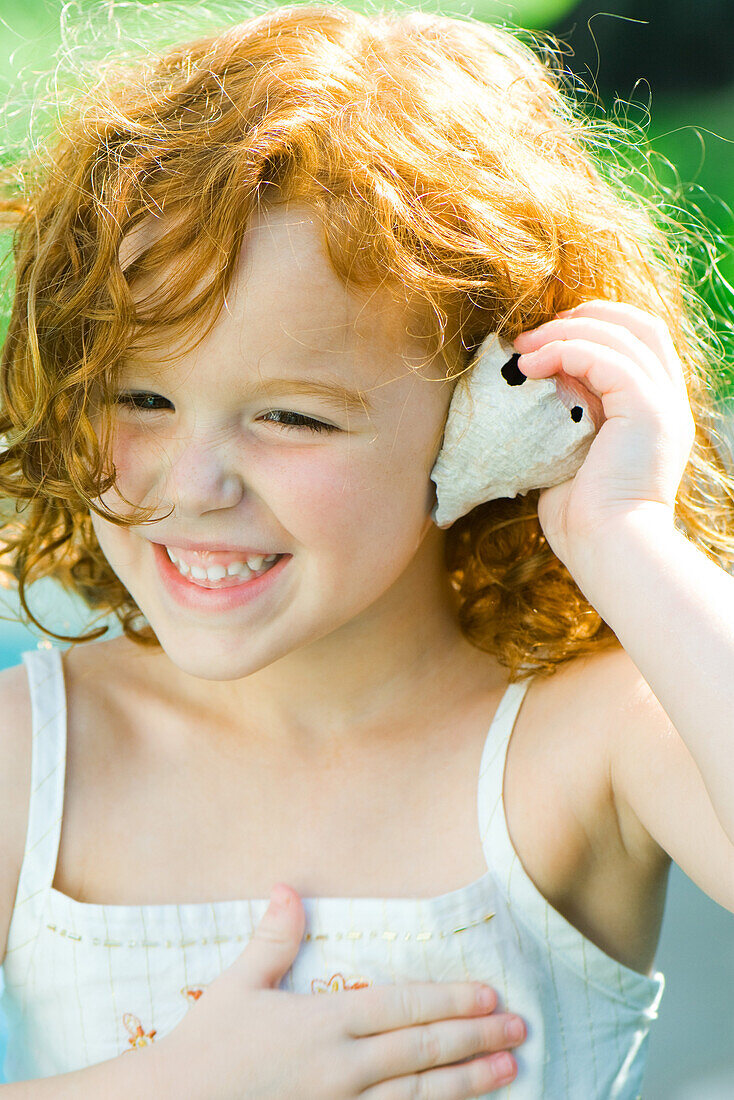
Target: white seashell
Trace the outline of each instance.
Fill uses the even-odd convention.
[[[437,501],[431,516],[438,527],[445,528],[483,502],[502,497],[510,497],[558,484],[572,478],[583,462],[604,419],[601,401],[577,380],[565,374],[542,379],[525,378],[517,367],[515,349],[491,333],[477,350],[474,366],[457,380],[450,404],[441,447],[430,475],[435,484]]]

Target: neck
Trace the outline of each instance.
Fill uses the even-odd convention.
[[[380,737],[394,740],[424,726],[427,718],[434,725],[477,693],[491,692],[506,683],[506,673],[493,658],[468,643],[458,627],[456,594],[450,586],[444,565],[443,532],[433,527],[422,543],[409,570],[361,615],[307,646],[302,647],[239,681],[202,681],[177,669],[162,652],[158,656],[172,680],[172,689],[194,710],[200,707],[207,713],[207,728],[225,729],[279,748],[329,755],[342,747],[376,742]]]

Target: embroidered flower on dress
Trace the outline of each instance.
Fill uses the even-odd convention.
[[[144,1047],[153,1042],[153,1038],[156,1033],[156,1029],[145,1032],[138,1017],[131,1013],[125,1013],[123,1016],[123,1023],[130,1036],[128,1040],[129,1046],[121,1053],[126,1053],[138,1048]]]
[[[347,980],[341,973],[335,973],[328,980],[314,979],[311,982],[311,989],[312,993],[327,993],[353,989],[364,988],[372,984],[369,980],[359,977]]]
[[[196,988],[189,986],[181,987],[180,993],[189,1001],[193,1003],[196,1002],[203,993],[203,988]]]

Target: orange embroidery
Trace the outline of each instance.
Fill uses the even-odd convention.
[[[138,1017],[131,1013],[125,1013],[123,1016],[123,1023],[130,1036],[128,1040],[130,1046],[121,1053],[131,1052],[132,1050],[150,1045],[156,1033],[156,1029],[153,1029],[146,1033],[143,1029],[141,1022]]]
[[[196,1002],[203,993],[203,988],[194,988],[189,986],[181,987],[180,993],[189,1001]]]
[[[341,973],[335,973],[327,980],[313,979],[311,982],[311,989],[312,993],[323,993],[336,992],[353,989],[364,988],[373,984],[368,980],[360,977],[349,980],[345,979]]]

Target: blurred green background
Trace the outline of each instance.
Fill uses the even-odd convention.
[[[599,98],[594,110],[635,125],[637,142],[646,137],[655,174],[670,192],[668,205],[687,208],[680,214],[681,224],[702,221],[714,239],[720,275],[712,281],[705,248],[693,260],[693,276],[724,337],[734,326],[734,255],[731,244],[734,234],[734,0],[521,0],[517,2],[444,0],[390,3],[383,6],[465,15],[553,33],[560,41],[570,81],[589,107],[584,88],[592,89]],[[671,873],[666,910],[656,964],[667,976],[659,1021],[652,1028],[643,1100],[730,1100],[734,1095],[734,922],[730,913],[709,900],[675,866]],[[30,128],[27,88],[38,78],[40,88],[53,67],[62,10],[77,23],[87,14],[102,17],[142,5],[160,13],[159,25],[165,29],[165,7],[148,0],[133,0],[133,4],[111,0],[0,0],[0,96],[6,103],[4,143],[23,142]],[[76,605],[45,588],[36,607],[46,621],[63,631],[81,631],[88,622]],[[47,643],[18,623],[0,622],[0,668],[19,663],[22,650]],[[734,399],[734,363],[729,339],[722,367],[723,398]],[[352,0],[346,6],[369,12],[379,5]],[[19,72],[24,73],[22,96],[16,79]],[[232,5],[235,18],[242,18],[241,7]],[[644,149],[638,147],[637,163],[644,161]],[[55,608],[55,619],[41,604]],[[0,1026],[0,1057],[4,1045]]]

